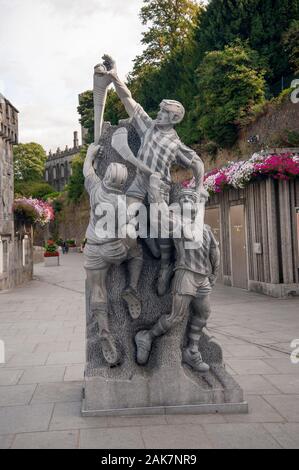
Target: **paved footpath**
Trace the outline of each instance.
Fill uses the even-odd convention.
[[[299,298],[279,300],[241,290],[218,286],[213,294],[214,308],[209,330],[222,344],[227,367],[245,391],[250,410],[249,415],[208,415],[93,418],[81,418],[80,411],[85,349],[84,274],[81,254],[63,255],[61,266],[56,268],[46,268],[41,264],[35,265],[35,279],[23,287],[0,294],[0,339],[6,343],[6,362],[0,366],[0,448],[232,448],[299,448],[299,364],[293,365],[290,360],[290,342],[299,336]]]

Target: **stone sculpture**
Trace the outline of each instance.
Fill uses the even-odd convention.
[[[87,416],[183,412],[247,411],[247,404],[243,402],[243,391],[224,369],[221,347],[203,331],[210,313],[210,293],[215,283],[219,266],[219,248],[209,227],[204,224],[204,208],[207,196],[203,186],[204,166],[197,154],[180,142],[173,126],[183,119],[184,107],[175,100],[163,100],[156,120],[152,120],[133,99],[130,92],[118,77],[114,61],[105,54],[103,64],[96,65],[94,82],[95,124],[95,143],[89,147],[84,167],[85,186],[90,195],[91,210],[85,249],[87,337],[87,352],[82,413]],[[122,121],[119,126],[103,125],[102,119],[107,87],[112,82],[130,117],[129,121]],[[171,183],[170,167],[175,162],[192,169],[195,177],[195,188],[186,190]],[[99,232],[108,203],[112,209],[115,232],[103,237]],[[148,235],[153,227],[157,228],[153,239]],[[123,204],[119,211],[119,199]]]
[[[147,364],[153,340],[167,332],[188,315],[190,303],[193,309],[187,334],[187,344],[182,353],[183,361],[196,371],[203,373],[209,371],[209,365],[203,361],[199,348],[199,340],[210,313],[210,293],[216,281],[220,262],[220,254],[217,242],[210,228],[204,224],[203,235],[203,240],[188,248],[187,244],[192,241],[192,234],[184,234],[185,225],[191,225],[197,214],[200,198],[205,203],[207,195],[204,191],[200,193],[191,189],[182,189],[178,195],[178,198],[182,211],[174,221],[175,214],[172,212],[172,227],[179,231],[178,237],[174,239],[176,251],[176,263],[172,291],[173,298],[171,312],[160,317],[157,323],[153,325],[151,329],[139,331],[135,337],[135,341],[137,348],[137,362],[141,365]],[[159,202],[162,209],[162,222],[169,224],[167,206],[161,195],[159,175],[153,174],[150,179],[151,193],[153,202]],[[181,216],[187,204],[191,207],[189,220]],[[198,228],[195,223],[194,229]]]
[[[103,181],[98,177],[93,167],[93,162],[100,147],[92,144],[88,150],[83,169],[85,180],[85,187],[90,196],[90,203],[91,209],[90,220],[86,235],[87,240],[84,249],[85,261],[84,265],[91,288],[91,301],[90,308],[98,323],[99,337],[103,355],[110,367],[120,362],[120,357],[115,340],[110,330],[109,323],[106,281],[108,271],[112,264],[118,265],[127,259],[129,274],[129,292],[136,292],[142,266],[142,250],[139,244],[133,241],[128,237],[117,238],[114,233],[108,238],[100,238],[96,232],[96,223],[98,218],[97,209],[107,202],[109,207],[117,209],[119,202],[119,197],[124,194],[123,189],[127,179],[127,169],[124,165],[117,163],[112,163],[108,166]],[[136,296],[135,303],[130,310],[132,317],[137,318],[141,312],[140,302]],[[124,227],[114,227],[117,232],[127,228],[127,223]]]
[[[145,172],[139,168],[133,181],[127,191],[128,204],[144,201],[149,192],[149,175],[158,171],[166,184],[164,191],[165,202],[169,202],[169,195],[171,183],[170,168],[173,163],[179,163],[183,166],[192,168],[198,189],[203,186],[204,167],[200,157],[191,149],[185,146],[180,140],[173,126],[182,122],[185,112],[182,104],[174,100],[162,100],[155,122],[132,97],[131,93],[127,87],[118,77],[115,61],[109,55],[104,55],[104,68],[100,64],[94,69],[97,75],[102,76],[104,80],[110,79],[130,118],[132,124],[136,130],[141,140],[141,145],[136,160],[142,163],[146,170]],[[166,292],[172,272],[171,253],[172,245],[169,239],[160,239],[159,244],[161,255],[161,264],[158,281],[158,294],[163,296]],[[153,239],[147,239],[154,255],[158,252]]]

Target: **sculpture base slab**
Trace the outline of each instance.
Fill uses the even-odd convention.
[[[231,414],[248,413],[248,406],[247,402],[239,403],[211,404],[188,405],[176,406],[154,407],[135,408],[102,410],[92,410],[86,409],[86,402],[83,398],[81,413],[85,417],[116,416],[120,417],[122,416],[153,415],[190,414],[212,414],[216,413],[223,414]]]
[[[180,370],[176,368],[164,370],[164,374],[156,373],[136,376],[129,380],[112,380],[96,376],[85,377],[85,382],[83,393],[82,416],[127,416],[146,415],[222,413],[248,413],[248,405],[243,399],[243,392],[235,381],[227,372],[224,366],[214,365],[208,373],[202,375],[198,374],[196,378],[192,377],[190,368],[181,366]]]

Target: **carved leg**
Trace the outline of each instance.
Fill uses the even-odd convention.
[[[109,266],[105,268],[96,270],[86,269],[87,278],[91,289],[91,295],[90,308],[93,316],[96,320],[98,325],[99,335],[103,356],[109,365],[112,366],[116,365],[120,360],[115,341],[110,331],[107,300],[106,278],[109,268]]]
[[[209,369],[209,365],[203,362],[201,354],[199,350],[199,341],[202,334],[202,331],[206,324],[211,312],[210,307],[210,295],[206,295],[201,297],[193,299],[192,304],[193,308],[193,312],[190,323],[190,328],[188,332],[188,343],[186,348],[183,352],[183,361],[189,365],[195,370],[199,372],[207,372]]]
[[[129,285],[127,289],[122,293],[122,297],[127,304],[130,314],[133,319],[137,319],[141,313],[141,302],[139,298],[138,291],[138,282],[142,271],[143,261],[142,248],[136,244],[136,247],[132,250],[134,257],[128,260],[127,264],[129,275]]]
[[[135,341],[137,349],[137,360],[138,364],[142,365],[147,364],[150,353],[153,340],[158,337],[164,334],[172,328],[178,323],[182,321],[184,317],[188,312],[189,307],[192,297],[187,295],[183,295],[175,294],[173,298],[172,309],[171,313],[168,315],[162,315],[156,324],[149,330],[140,330],[135,337]]]
[[[169,288],[170,284],[170,280],[172,276],[173,272],[172,254],[173,252],[173,243],[171,239],[167,239],[159,239],[159,243],[161,255],[161,263],[159,275],[157,285],[157,292],[160,297],[166,294]]]

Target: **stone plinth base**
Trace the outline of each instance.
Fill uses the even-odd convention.
[[[191,376],[191,370],[187,367],[176,368],[160,371],[148,376],[136,376],[129,380],[111,380],[98,377],[89,377],[85,378],[84,396],[82,410],[83,416],[134,415],[161,414],[179,414],[224,413],[248,413],[248,404],[243,401],[243,393],[239,386],[223,367],[224,366],[211,366],[210,372],[204,375]]]

